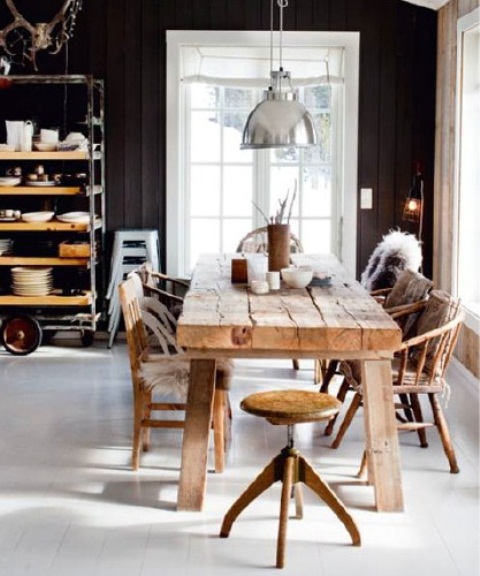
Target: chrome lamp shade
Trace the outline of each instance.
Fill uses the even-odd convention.
[[[296,93],[292,91],[283,92],[271,89],[266,92],[266,98],[255,107],[250,114],[244,127],[241,149],[281,148],[292,146],[301,147],[315,145],[318,141],[312,117],[303,104],[298,101]]]

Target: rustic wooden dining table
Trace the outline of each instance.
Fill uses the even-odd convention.
[[[257,296],[244,284],[231,284],[231,255],[205,255],[200,258],[192,277],[191,286],[185,298],[182,314],[178,321],[177,340],[186,350],[191,362],[190,386],[188,395],[177,506],[178,510],[198,511],[202,509],[206,493],[208,444],[214,392],[215,362],[218,358],[347,359],[361,359],[364,388],[364,424],[368,479],[374,488],[375,506],[378,511],[403,511],[403,495],[391,375],[391,357],[401,341],[401,332],[397,325],[374,299],[345,270],[335,257],[328,255],[297,255],[293,257],[296,265],[309,264],[317,272],[331,277],[330,285],[300,289],[290,289],[282,285],[281,289]]]

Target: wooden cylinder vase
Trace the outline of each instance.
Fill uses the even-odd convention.
[[[268,271],[278,271],[289,266],[290,260],[290,229],[288,224],[272,224],[267,226],[268,244]]]

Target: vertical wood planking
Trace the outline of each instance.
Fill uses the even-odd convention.
[[[375,0],[369,0],[363,5],[361,28],[360,70],[364,72],[360,77],[359,139],[359,164],[358,194],[361,187],[373,188],[373,196],[374,210],[359,210],[358,263],[359,271],[365,267],[366,260],[379,240],[378,217],[379,195],[378,184],[378,165],[379,145],[378,138],[380,122],[379,107],[380,81],[380,22],[370,17],[379,3]]]
[[[108,151],[106,171],[106,179],[108,187],[107,206],[107,219],[109,231],[126,226],[126,221],[124,205],[125,199],[125,171],[124,166],[125,144],[125,99],[124,84],[125,74],[124,21],[125,0],[106,0],[108,26],[105,37],[106,41],[106,74],[105,79],[107,83],[106,94],[106,127]]]
[[[142,181],[142,142],[143,138],[142,129],[142,75],[144,63],[143,58],[142,44],[146,42],[142,35],[142,10],[138,9],[138,4],[127,1],[125,5],[124,35],[125,57],[125,72],[124,83],[125,105],[125,121],[124,164],[125,168],[124,179],[125,219],[128,228],[134,228],[143,222],[143,205],[147,203],[147,197],[143,194]]]
[[[162,230],[163,214],[163,209],[160,202],[160,196],[164,197],[164,190],[160,183],[164,181],[164,162],[159,161],[161,157],[159,134],[162,134],[160,116],[164,108],[161,104],[160,91],[160,79],[159,75],[162,69],[159,64],[159,58],[164,52],[160,50],[160,46],[164,41],[164,34],[158,35],[158,13],[153,0],[142,0],[143,7],[141,27],[142,45],[141,109],[142,113],[141,124],[142,129],[141,150],[141,184],[142,190],[151,191],[145,198],[142,208],[142,221],[146,227]]]
[[[378,191],[377,198],[378,230],[388,230],[394,227],[396,219],[398,203],[395,193],[395,144],[396,122],[395,108],[396,104],[396,88],[395,84],[396,64],[396,38],[389,31],[396,26],[396,10],[394,2],[383,3],[383,21],[385,25],[381,27],[380,36],[380,65],[379,74],[380,78],[379,111],[380,120],[379,124],[378,141],[379,156],[378,165]]]

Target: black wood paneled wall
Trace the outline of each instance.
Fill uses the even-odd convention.
[[[165,247],[165,154],[168,143],[165,136],[166,113],[165,108],[165,31],[169,29],[236,29],[269,30],[269,0],[86,0],[66,55],[42,56],[39,72],[91,73],[106,80],[107,164],[108,199],[107,203],[108,231],[126,227],[158,227]],[[424,229],[424,273],[431,276],[436,36],[436,12],[398,0],[291,0],[284,12],[284,29],[289,30],[334,30],[361,31],[361,45],[358,188],[372,187],[374,191],[374,209],[358,211],[358,273],[363,269],[370,253],[383,234],[393,227],[416,231],[415,226],[402,221],[402,204],[412,181],[414,162],[420,161],[425,178],[426,214]],[[57,9],[61,0],[44,0],[42,6]]]

